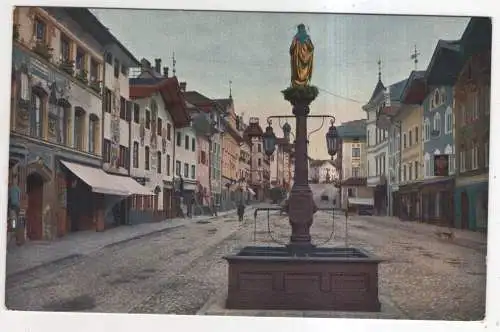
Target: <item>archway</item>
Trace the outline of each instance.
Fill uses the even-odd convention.
[[[462,191],[461,196],[461,228],[464,229],[468,229],[469,209],[469,202],[467,193],[464,191]]]
[[[43,193],[44,179],[42,175],[37,172],[32,172],[34,173],[29,174],[26,181],[28,200],[28,205],[26,213],[26,221],[27,235],[30,240],[38,240],[42,239],[43,231],[42,223],[43,213]]]

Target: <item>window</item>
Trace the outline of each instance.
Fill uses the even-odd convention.
[[[185,142],[184,146],[185,144],[185,149],[188,150],[189,150],[189,136],[187,135],[185,135]]]
[[[180,161],[176,161],[175,174],[180,177],[181,175],[181,163]]]
[[[419,173],[418,169],[419,169],[418,161],[415,161],[414,164],[414,171],[415,179],[418,179]]]
[[[157,135],[160,136],[162,135],[162,131],[163,127],[162,120],[163,119],[159,118],[157,120]]]
[[[110,113],[112,108],[112,98],[113,98],[111,90],[110,90],[106,88],[104,90],[104,111]]]
[[[58,143],[61,143],[65,145],[68,144],[68,134],[67,130],[71,127],[69,123],[70,119],[68,115],[69,111],[70,110],[66,107],[69,105],[64,106],[60,104],[57,106],[58,116],[57,114],[58,128],[57,132],[58,136],[57,139]]]
[[[405,133],[403,133],[403,148],[406,149],[407,145],[407,134]]]
[[[403,165],[403,182],[407,181],[406,180],[406,173],[407,175],[406,171],[407,169],[406,165]]]
[[[413,167],[412,163],[409,163],[408,166],[408,180],[411,181],[412,179],[413,171],[412,173],[413,168],[412,165]]]
[[[90,63],[90,81],[93,82],[98,82],[99,80],[99,65],[97,61],[95,59],[91,58]]]
[[[162,166],[161,162],[162,156],[161,151],[158,151],[157,154],[157,173],[160,174],[162,170]]]
[[[485,168],[488,168],[489,166],[489,143],[488,141],[484,143],[484,162]]]
[[[435,113],[433,123],[433,131],[435,131],[434,135],[437,136],[441,135],[440,134],[441,124],[441,118],[440,113]]]
[[[120,98],[120,118],[124,120],[126,119],[126,102],[125,98],[121,97]]]
[[[149,170],[150,168],[150,150],[148,146],[146,146],[145,149],[145,170]]]
[[[357,158],[361,157],[360,156],[360,148],[356,147],[352,148],[352,157]]]
[[[453,115],[452,111],[450,107],[449,106],[446,110],[445,115],[445,134],[449,134],[452,133],[453,123]]]
[[[347,188],[348,197],[355,197],[355,188]]]
[[[171,124],[169,123],[167,123],[167,140],[171,141]]]
[[[408,135],[408,146],[412,146],[413,141],[412,138],[412,131],[410,128]]]
[[[430,140],[430,130],[431,132],[430,124],[430,120],[427,118],[426,118],[423,125],[424,127],[424,142],[426,142]]]
[[[99,134],[99,130],[98,125],[99,121],[98,117],[94,114],[91,114],[89,118],[89,138],[88,142],[89,148],[89,153],[95,154],[97,151],[98,141],[100,136]]]
[[[358,167],[353,167],[352,170],[352,176],[355,177],[360,177],[360,168]]]
[[[176,142],[177,146],[179,146],[180,148],[181,144],[181,133],[179,132],[177,132]]]
[[[139,143],[135,141],[134,143],[133,141],[133,168],[139,168]]]
[[[46,42],[47,32],[47,28],[45,22],[44,22],[38,18],[36,18],[35,21],[35,26],[36,38],[37,42]]]
[[[205,165],[207,161],[206,154],[206,152],[204,151],[200,151],[200,164]]]
[[[146,109],[145,114],[145,127],[146,129],[150,129],[151,123],[151,113],[149,109]]]
[[[119,77],[120,68],[120,64],[118,60],[116,58],[114,61],[114,77],[117,78]]]
[[[114,64],[113,63],[113,58],[111,53],[106,53],[106,62],[110,65]]]
[[[170,166],[171,164],[171,159],[170,155],[167,154],[166,159],[166,170],[167,176],[170,176],[170,172],[171,168]]]
[[[194,152],[196,149],[196,142],[195,138],[192,138],[191,141],[191,150]]]
[[[84,130],[83,130],[85,123],[85,111],[79,107],[75,108],[75,119],[74,134],[74,138],[75,148],[78,150],[83,151],[84,143],[83,145],[84,135]]]
[[[184,178],[188,178],[189,176],[189,164],[185,163],[184,164],[184,173],[183,171]]]
[[[417,125],[414,129],[415,143],[418,144],[419,142],[419,129]]]
[[[133,121],[138,124],[139,123],[140,113],[140,108],[139,104],[135,103],[133,105],[134,108]]]
[[[426,155],[425,158],[425,176],[430,176],[432,175],[431,160],[429,155]]]
[[[79,47],[77,49],[76,55],[76,59],[75,63],[77,71],[78,70],[84,70],[86,69],[85,62],[85,54],[84,50]]]
[[[121,71],[122,75],[127,76],[128,74],[128,68],[126,66],[122,65],[121,66]]]
[[[195,165],[191,165],[191,178],[194,179],[196,178],[196,167]]]
[[[124,168],[128,169],[129,167],[129,157],[128,148],[125,147],[120,145],[119,150],[119,155],[118,166]]]
[[[109,163],[111,158],[110,159],[111,149],[111,143],[109,140],[105,139],[104,138],[103,147],[103,159],[104,163]]]
[[[261,166],[262,162],[261,158],[259,158],[258,161],[258,166]]]
[[[261,153],[262,151],[262,147],[260,143],[257,144],[258,150],[258,152]]]
[[[471,169],[475,170],[478,169],[479,165],[478,163],[479,159],[478,152],[478,146],[477,142],[474,142],[471,151],[472,156],[471,161]]]
[[[70,47],[70,42],[66,35],[65,36],[62,32],[61,35],[60,41],[61,53],[61,59],[63,62],[67,62],[70,61],[71,56]]]
[[[456,160],[455,155],[451,154],[449,156],[449,174],[454,174],[455,172],[455,168]]]
[[[466,170],[466,155],[465,151],[460,151],[460,172],[465,172]]]

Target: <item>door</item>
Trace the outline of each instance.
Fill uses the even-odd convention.
[[[38,240],[42,239],[42,219],[43,197],[43,190],[44,182],[42,177],[37,173],[31,173],[27,179],[27,183],[28,205],[26,213],[26,219],[27,235],[30,240]]]
[[[467,194],[464,190],[461,194],[461,228],[464,229],[468,229],[469,209],[469,205],[468,196]]]

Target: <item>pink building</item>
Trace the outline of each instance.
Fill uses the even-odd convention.
[[[197,135],[197,180],[198,188],[197,192],[198,196],[197,198],[199,205],[210,205],[210,189],[209,181],[210,177],[209,170],[209,142],[206,136],[202,135]]]

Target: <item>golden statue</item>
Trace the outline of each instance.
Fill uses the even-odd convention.
[[[291,86],[293,87],[309,85],[312,75],[313,66],[314,46],[309,36],[306,31],[304,24],[299,24],[297,33],[294,37],[290,47],[291,65]]]

